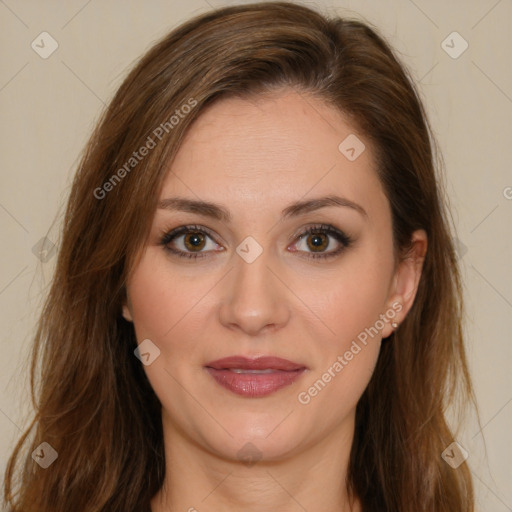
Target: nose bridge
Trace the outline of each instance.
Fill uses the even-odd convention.
[[[234,257],[234,268],[230,275],[221,309],[221,322],[227,326],[236,326],[249,333],[254,334],[270,325],[276,327],[285,323],[288,317],[288,307],[282,285],[270,269],[273,264],[270,251],[260,249],[257,255],[257,248],[251,240],[246,240],[240,244]]]

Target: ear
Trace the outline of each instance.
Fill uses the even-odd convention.
[[[131,311],[131,305],[127,294],[125,290],[125,298],[122,305],[122,315],[125,319],[126,320],[130,322],[133,322],[133,317]]]
[[[394,274],[387,303],[388,311],[394,311],[396,314],[385,326],[382,331],[383,338],[390,336],[395,329],[392,327],[391,323],[395,322],[399,324],[403,321],[413,304],[417,291],[422,271],[428,243],[426,232],[422,229],[414,232],[411,237],[411,245],[406,254],[399,262]]]

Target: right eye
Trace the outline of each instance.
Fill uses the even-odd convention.
[[[216,248],[221,247],[212,238],[212,237],[206,229],[195,225],[181,226],[165,233],[160,242],[164,249],[177,256],[187,258],[198,258],[205,257],[207,252],[210,252]],[[208,239],[211,241],[210,246],[210,250],[202,250],[208,247]],[[219,250],[224,250],[224,247]],[[171,244],[176,246],[174,248]]]

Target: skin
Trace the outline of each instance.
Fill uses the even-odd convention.
[[[427,243],[424,231],[414,232],[411,255],[399,263],[393,256],[390,206],[375,172],[371,147],[362,135],[357,135],[367,147],[355,161],[350,161],[337,149],[340,142],[355,131],[338,111],[318,100],[287,90],[251,99],[224,99],[207,108],[189,131],[163,184],[159,200],[177,196],[222,204],[233,216],[229,223],[194,213],[157,209],[147,247],[127,279],[127,300],[123,308],[124,318],[133,322],[139,343],[148,337],[162,351],[152,364],[144,367],[151,384],[161,402],[167,472],[164,485],[152,501],[152,511],[268,511],[361,511],[357,498],[351,509],[344,486],[353,434],[356,405],[372,375],[382,341],[393,332],[391,321],[402,322],[414,300]],[[292,384],[266,397],[246,398],[220,387],[204,368],[205,363],[231,355],[273,355],[306,365],[308,370]],[[313,385],[351,345],[361,331],[374,325],[381,315],[393,308],[395,302],[402,308],[357,354],[305,405],[297,397]],[[169,254],[160,243],[165,231],[191,223],[208,229],[214,234],[197,250],[207,256],[193,260]],[[333,258],[311,259],[315,247],[298,237],[309,225],[330,224],[352,237],[354,243]],[[334,194],[350,199],[366,210],[366,216],[349,207],[330,206],[293,218],[281,219],[281,210],[293,202]],[[249,235],[263,247],[262,255],[249,264],[234,250]],[[261,458],[251,465],[243,461],[238,452],[250,441]],[[341,244],[326,233],[322,252],[334,252]],[[182,234],[169,245],[187,252]]]

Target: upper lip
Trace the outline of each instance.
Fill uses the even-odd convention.
[[[258,370],[271,369],[289,371],[304,369],[306,366],[279,357],[263,356],[255,358],[249,358],[242,356],[230,356],[207,363],[205,366],[215,369],[237,369]]]

